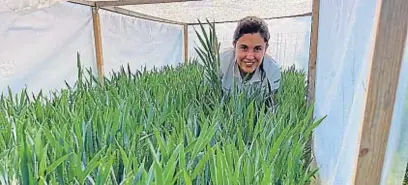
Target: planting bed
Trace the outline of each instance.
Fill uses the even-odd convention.
[[[24,92],[13,98],[2,97],[0,103],[0,184],[10,184],[14,181],[25,184],[159,184],[272,184],[308,184],[313,174],[309,167],[308,152],[304,149],[314,126],[310,122],[312,109],[306,107],[304,82],[305,75],[294,70],[284,71],[283,76],[282,87],[277,96],[278,107],[276,113],[259,110],[264,106],[255,98],[244,95],[215,99],[215,95],[209,86],[203,82],[203,72],[199,65],[190,64],[174,68],[133,74],[123,70],[115,75],[111,80],[106,80],[103,87],[92,81],[79,81],[77,85],[51,98],[40,95],[33,97]]]
[[[153,184],[160,185],[183,184],[219,185],[224,184],[241,184],[252,185],[263,184],[300,185],[309,184],[315,172],[309,165],[311,161],[308,143],[313,128],[318,125],[319,121],[312,122],[312,108],[306,105],[305,74],[292,68],[283,72],[281,88],[275,98],[277,106],[275,112],[267,111],[262,97],[247,93],[237,92],[229,95],[221,93],[219,87],[206,76],[202,66],[194,62],[176,67],[168,67],[158,70],[135,72],[126,67],[116,73],[102,85],[97,82],[96,78],[79,68],[78,76],[80,80],[73,86],[51,96],[29,94],[24,91],[14,97],[0,97],[0,184]]]

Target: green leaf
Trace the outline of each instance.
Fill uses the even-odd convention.
[[[190,177],[184,169],[184,178],[186,185],[192,185],[192,182]]]
[[[70,155],[74,153],[71,153],[73,152],[69,153],[61,157],[52,163],[46,170],[46,176],[50,174],[53,171],[66,160],[67,160]]]

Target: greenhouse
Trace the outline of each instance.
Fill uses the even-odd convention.
[[[0,0],[0,86],[2,93],[0,100],[0,185],[25,184],[109,184],[202,185],[206,184],[336,185],[408,185],[408,43],[407,38],[408,22],[408,0],[387,1],[335,0],[61,0]],[[216,70],[219,52],[232,47],[233,37],[238,21],[246,16],[258,16],[266,21],[270,34],[267,52],[279,65],[282,72],[281,85],[276,97],[277,109],[269,112],[259,96],[248,96],[247,92],[225,97],[213,73],[207,69]]]

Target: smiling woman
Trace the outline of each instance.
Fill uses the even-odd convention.
[[[281,75],[280,67],[266,52],[269,45],[268,42],[270,38],[268,27],[265,21],[260,18],[253,16],[247,16],[240,20],[234,33],[233,46],[220,54],[220,67],[222,84],[224,91],[230,91],[234,83],[240,89],[244,87],[254,87],[262,90],[262,92],[266,92],[266,96],[273,96],[279,88]]]

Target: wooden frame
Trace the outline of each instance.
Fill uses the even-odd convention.
[[[194,1],[202,1],[200,0],[120,0],[116,1],[97,1],[95,2],[96,6],[100,7],[115,6],[120,6],[133,5],[150,4],[169,3],[179,2]]]
[[[265,20],[281,19],[290,18],[301,17],[308,16],[312,16],[312,12],[310,12],[306,13],[298,14],[286,16],[270,17],[262,18]],[[229,21],[211,21],[211,23],[219,24],[228,23],[234,23],[240,21],[238,20],[233,20]],[[192,25],[199,25],[199,23],[187,23],[185,24]],[[207,22],[203,22],[200,24],[208,24]]]
[[[313,105],[315,100],[315,92],[316,70],[316,65],[318,46],[319,21],[320,1],[321,0],[313,0],[312,9],[312,15],[311,34],[310,38],[309,59],[308,66],[307,89],[307,104],[309,105]],[[310,146],[311,150],[312,165],[311,163],[312,168],[317,169],[317,163],[314,157],[313,148],[313,136],[312,136],[309,141],[309,148]],[[321,183],[318,171],[315,176],[315,180],[313,180],[311,184],[314,185],[320,185]]]
[[[123,5],[130,5],[125,3],[131,3],[132,5],[139,4],[167,3],[173,2],[192,1],[200,1],[198,0],[132,0],[110,1],[92,2],[80,0],[69,0],[68,2],[82,5],[91,7],[92,11],[93,26],[95,50],[96,61],[98,77],[99,82],[103,85],[104,81],[104,66],[102,40],[100,21],[99,10],[100,9],[124,15],[132,17],[164,23],[180,25],[183,25],[184,31],[184,56],[185,62],[188,62],[188,25],[184,23],[147,15],[117,7],[107,7],[110,5],[118,6]]]
[[[376,184],[380,183],[389,130],[392,118],[393,108],[404,46],[407,33],[407,20],[403,18],[408,17],[408,1],[404,0],[396,0],[392,1],[382,0],[377,0],[377,14],[375,24],[375,30],[373,47],[371,60],[372,64],[370,69],[368,91],[366,97],[366,101],[358,145],[358,153],[353,173],[352,181],[354,185]],[[101,9],[129,16],[165,23],[183,25],[184,47],[183,53],[185,62],[188,62],[188,26],[198,24],[194,23],[186,23],[174,21],[142,14],[121,8],[105,6],[115,6],[130,5],[122,3],[141,4],[148,2],[143,0],[126,0],[118,2],[109,1],[107,2],[87,2],[79,0],[70,0],[74,3],[91,6],[93,7],[93,14],[96,54],[97,60],[99,80],[103,81],[103,56],[98,9],[100,5]],[[296,15],[279,17],[272,17],[268,19],[275,19],[306,16],[312,15],[311,37],[309,54],[308,87],[308,104],[314,103],[315,99],[315,83],[319,20],[319,10],[320,0],[313,0],[313,6],[312,13],[308,13]],[[157,3],[181,2],[189,0],[156,0],[158,1],[150,0],[148,4]],[[235,21],[214,22],[220,23],[237,22]],[[320,184],[319,178],[314,184]]]
[[[103,10],[105,10],[137,18],[141,18],[149,20],[172,24],[183,25],[187,24],[189,26],[199,25],[199,23],[195,23],[181,22],[162,18],[136,12],[122,8],[116,6],[134,5],[149,4],[168,3],[194,1],[202,1],[200,0],[129,0],[107,1],[95,1],[73,0],[68,0],[68,2],[89,6],[98,7]],[[277,19],[292,18],[297,17],[312,16],[312,12],[307,12],[305,13],[285,16],[267,17],[262,19],[269,20]],[[214,24],[231,23],[237,22],[240,20],[233,20],[229,21],[215,21]],[[207,24],[206,22],[202,22],[202,24]],[[122,4],[126,2],[128,4]]]
[[[169,3],[179,2],[194,1],[202,1],[200,0],[123,0],[99,1],[95,1],[77,0],[69,0],[69,2],[90,6],[101,7],[107,7],[120,6],[135,5],[150,4]]]
[[[148,20],[155,21],[163,23],[173,24],[180,25],[184,25],[185,23],[162,18],[144,14],[136,12],[122,8],[113,6],[111,7],[104,7],[96,6],[98,5],[94,2],[85,1],[81,0],[69,0],[68,2],[72,3],[77,4],[94,7],[98,7],[99,9],[116,13],[132,17],[137,18]]]
[[[183,45],[184,43],[183,47],[184,61],[184,63],[188,63],[189,58],[187,57],[189,56],[188,49],[189,49],[188,46],[188,26],[186,23],[183,27]]]
[[[320,0],[313,0],[312,13],[312,21],[311,30],[310,43],[309,54],[308,71],[307,88],[308,86],[307,97],[307,102],[309,105],[313,103],[314,103],[315,97],[315,89],[316,67],[317,54],[318,42],[319,20],[319,18]]]
[[[357,157],[352,180],[354,185],[375,185],[380,184],[384,160],[392,117],[402,58],[404,50],[407,32],[408,0],[377,0],[377,8],[374,26],[374,30],[372,48],[370,62],[371,64],[369,74],[368,88],[365,101],[362,120],[359,137],[358,150],[356,154]]]
[[[103,65],[104,67],[103,56],[102,38],[101,34],[100,17],[99,15],[98,8],[99,7],[92,7],[93,26],[95,42],[96,56],[97,62],[97,66],[98,78],[101,84],[103,85],[104,77],[104,72]]]

